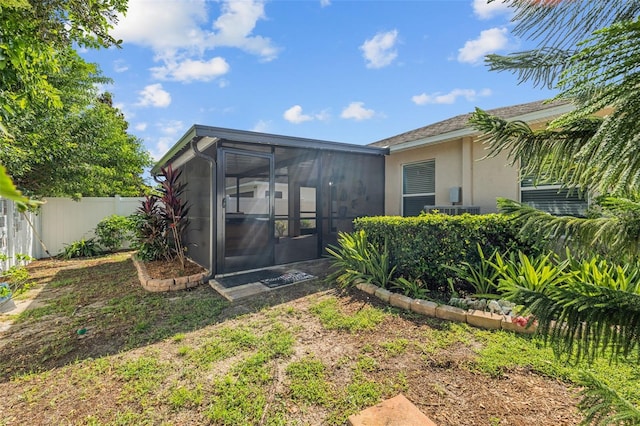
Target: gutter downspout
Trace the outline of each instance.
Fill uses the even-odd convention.
[[[196,138],[193,138],[190,143],[193,151],[195,155],[209,162],[211,175],[210,190],[210,218],[209,216],[210,224],[210,247],[209,252],[210,264],[209,275],[203,279],[207,282],[215,277],[215,271],[214,248],[215,244],[215,207],[216,203],[215,198],[215,187],[214,182],[216,174],[217,166],[216,160],[212,157],[199,151],[197,147]],[[201,138],[197,138],[198,142]]]

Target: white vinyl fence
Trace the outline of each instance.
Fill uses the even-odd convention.
[[[13,202],[0,197],[0,270],[5,270],[19,263],[19,259],[20,255],[27,255],[35,258],[34,247],[34,235],[32,227],[29,225],[29,221],[35,225],[35,216],[31,213],[20,213]]]
[[[45,198],[37,217],[37,226],[38,232],[50,253],[55,255],[63,251],[65,245],[83,238],[87,239],[94,236],[93,230],[102,219],[114,214],[127,216],[135,212],[144,198],[136,197],[85,197],[78,201],[74,201],[68,198]],[[34,257],[38,258],[47,257],[40,244],[36,240]]]

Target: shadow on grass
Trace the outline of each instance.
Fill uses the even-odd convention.
[[[178,334],[190,332],[237,316],[298,298],[328,288],[321,280],[314,280],[283,288],[240,303],[230,304],[208,285],[202,285],[194,289],[167,293],[149,293],[141,287],[130,253],[120,253],[98,258],[69,261],[49,260],[34,262],[30,268],[37,293],[28,309],[12,318],[14,323],[7,331],[0,333],[0,381],[7,381],[13,376],[33,372],[40,372],[64,366],[80,360],[105,356],[148,345]]]

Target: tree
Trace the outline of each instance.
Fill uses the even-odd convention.
[[[540,291],[532,291],[524,286],[514,285],[508,290],[511,298],[526,305],[540,318],[542,331],[554,342],[577,350],[578,357],[611,351],[614,359],[640,349],[640,277],[637,269],[640,216],[638,192],[640,184],[640,46],[636,41],[640,35],[640,1],[615,0],[595,2],[586,0],[558,1],[511,0],[508,4],[514,9],[515,35],[539,42],[536,49],[503,56],[490,54],[486,59],[491,70],[514,72],[521,82],[558,89],[556,100],[573,102],[575,109],[548,124],[546,128],[535,132],[523,122],[509,122],[489,115],[479,109],[472,115],[471,124],[484,133],[491,155],[507,149],[513,162],[525,159],[522,174],[539,176],[540,181],[562,181],[568,188],[588,189],[606,195],[597,202],[598,210],[594,217],[585,219],[554,217],[508,200],[500,200],[500,208],[523,221],[525,231],[535,228],[539,234],[549,238],[562,238],[587,253],[593,253],[590,244],[611,256],[631,263],[610,269],[617,278],[611,279],[599,273]],[[603,424],[640,424],[640,410],[591,377],[587,377],[583,403],[586,415],[585,422]],[[593,117],[599,110],[607,113],[602,119]]]
[[[0,131],[0,163],[4,165],[18,188],[28,195],[43,196],[81,196],[140,195],[147,188],[141,177],[144,167],[150,165],[150,159],[140,140],[127,133],[127,124],[122,114],[114,108],[109,94],[99,94],[95,85],[109,82],[95,65],[87,63],[74,51],[76,46],[93,48],[106,47],[120,44],[107,33],[116,20],[117,14],[126,11],[126,0],[97,0],[92,2],[0,0],[0,123],[5,131]]]
[[[509,148],[513,159],[528,158],[523,172],[527,174],[544,175],[550,179],[561,180],[569,186],[586,186],[604,193],[633,191],[640,186],[640,146],[637,142],[640,134],[640,122],[636,118],[640,110],[637,96],[640,89],[640,46],[634,42],[640,34],[640,1],[613,0],[605,2],[594,2],[586,0],[554,1],[511,0],[511,6],[516,10],[514,34],[539,41],[540,45],[537,49],[503,56],[490,54],[486,61],[492,71],[511,71],[519,77],[519,81],[558,89],[559,93],[554,99],[573,102],[575,110],[551,122],[543,132],[533,132],[521,123],[509,123],[477,114],[472,118],[479,129],[491,134],[490,147],[494,151]],[[594,118],[593,113],[606,109],[611,113],[602,119]]]
[[[59,51],[75,46],[91,48],[106,47],[120,44],[108,32],[117,21],[118,13],[125,13],[127,0],[104,0],[82,1],[52,0],[45,1],[35,0],[0,0],[0,124],[17,109],[24,109],[30,104],[61,107],[60,92],[48,79],[52,74],[56,74],[60,69]],[[3,127],[5,133],[10,130]]]
[[[128,125],[121,112],[112,106],[111,94],[98,92],[96,84],[108,82],[95,65],[84,62],[72,48],[59,52],[61,71],[48,79],[60,92],[61,108],[52,108],[47,105],[31,104],[29,108],[18,110],[6,121],[11,130],[12,136],[0,137],[0,163],[5,164],[16,185],[28,195],[39,196],[112,196],[116,194],[127,196],[137,196],[145,192],[146,186],[141,177],[144,168],[152,162],[139,139],[127,133]]]

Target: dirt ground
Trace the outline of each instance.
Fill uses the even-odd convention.
[[[550,426],[579,424],[581,418],[576,409],[576,390],[567,384],[523,368],[512,369],[496,378],[473,369],[478,342],[457,343],[439,351],[421,351],[418,345],[393,356],[369,351],[373,347],[400,338],[426,345],[431,331],[449,327],[447,322],[394,311],[372,331],[350,332],[326,329],[309,308],[325,298],[336,298],[341,312],[355,313],[367,306],[386,308],[381,302],[357,290],[341,292],[318,280],[284,288],[254,300],[226,305],[215,318],[184,330],[185,342],[194,346],[219,328],[259,322],[265,318],[276,316],[290,330],[295,330],[294,354],[276,366],[277,371],[284,371],[287,364],[311,355],[328,367],[328,377],[334,387],[344,386],[350,375],[345,365],[358,359],[365,352],[376,359],[377,367],[368,372],[368,378],[382,383],[404,377],[402,386],[395,386],[423,412],[439,425],[531,425]],[[99,318],[109,310],[89,309],[107,305],[107,299],[119,291],[135,300],[147,297],[140,288],[132,261],[125,256],[116,260],[36,261],[29,268],[37,284],[32,297],[39,300],[33,306],[45,306],[47,301],[66,296],[66,291],[84,291],[82,286],[105,269],[119,278],[113,288],[103,284],[103,294],[94,295],[79,308],[91,334],[89,338],[74,335],[62,350],[43,352],[39,348],[51,339],[76,329],[68,314],[61,313],[16,323],[0,334],[0,393],[3,397],[0,425],[90,424],[87,419],[100,418],[103,424],[116,424],[116,413],[136,405],[116,397],[122,386],[110,376],[114,363],[139,357],[141,352],[161,354],[163,361],[180,363],[175,342],[168,338],[151,339],[134,345],[127,344],[128,322],[117,317]],[[326,424],[327,408],[318,406],[301,406],[287,398],[287,379],[282,373],[275,375],[272,391],[288,406],[287,424]],[[206,424],[202,409],[197,407],[176,412],[159,399],[153,407],[134,408],[143,413],[150,409],[155,412],[148,424]],[[79,379],[83,360],[106,359],[104,376]],[[207,285],[194,290],[172,294],[169,298],[215,299],[220,297]],[[72,280],[83,268],[92,272],[82,275],[74,289],[74,284],[47,290],[54,277]],[[0,315],[5,324],[15,321],[16,317]],[[162,269],[147,265],[151,276]]]

